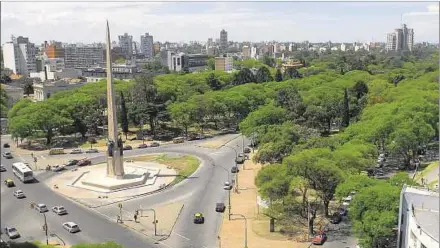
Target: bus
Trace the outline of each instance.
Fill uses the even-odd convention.
[[[14,175],[20,179],[23,183],[29,182],[34,180],[33,171],[25,164],[21,162],[17,162],[12,164],[12,168]]]
[[[49,155],[54,155],[65,154],[64,148],[51,148],[49,152]]]

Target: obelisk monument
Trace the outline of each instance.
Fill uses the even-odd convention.
[[[108,140],[107,147],[108,145],[107,156],[107,176],[119,179],[123,179],[124,175],[123,156],[123,148],[122,141],[120,137],[118,139],[118,125],[117,120],[115,98],[115,94],[113,85],[112,70],[111,49],[111,45],[109,25],[107,20],[106,37],[106,55],[107,65],[106,69],[107,75],[107,102],[108,124]]]

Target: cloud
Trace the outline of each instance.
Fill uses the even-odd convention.
[[[431,12],[436,12],[438,15],[439,11],[439,5],[438,3],[436,4],[431,4],[427,6],[428,11]]]

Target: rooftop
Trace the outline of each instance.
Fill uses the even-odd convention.
[[[404,197],[409,206],[412,206],[412,212],[417,223],[421,230],[434,239],[438,242],[439,241],[440,229],[438,224],[439,222],[439,193],[437,192],[422,188],[410,187],[404,187]]]

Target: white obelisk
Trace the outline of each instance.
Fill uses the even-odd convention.
[[[107,162],[107,176],[119,179],[123,179],[124,175],[123,157],[123,153],[122,140],[118,139],[118,128],[116,110],[115,98],[115,94],[113,84],[112,72],[111,49],[111,45],[109,25],[107,20],[106,39],[106,55],[107,65],[106,69],[107,75],[107,102],[108,124],[108,139]]]

